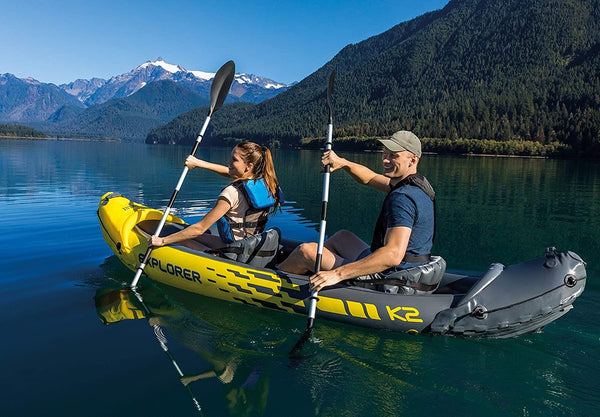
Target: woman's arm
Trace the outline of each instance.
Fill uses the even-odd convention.
[[[231,178],[229,174],[229,168],[223,165],[211,163],[197,158],[191,155],[186,158],[185,165],[191,170],[197,168],[201,168],[209,170],[227,178]]]
[[[230,210],[231,206],[227,200],[220,198],[212,209],[198,222],[176,233],[163,237],[152,236],[151,241],[151,246],[158,247],[194,238],[201,235],[207,231],[210,227],[213,224]]]

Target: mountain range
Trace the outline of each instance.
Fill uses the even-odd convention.
[[[198,106],[208,104],[211,84],[214,73],[187,70],[180,65],[169,64],[162,57],[152,61],[145,62],[128,73],[112,77],[108,80],[93,78],[89,80],[79,79],[67,84],[56,85],[35,80],[31,78],[21,79],[9,73],[0,75],[0,121],[24,124],[37,128],[54,135],[94,137],[116,137],[135,140],[143,140],[151,127],[167,122],[177,115]],[[262,77],[251,74],[236,74],[226,102],[260,102],[287,90],[290,86]]]
[[[87,107],[103,103],[111,99],[127,97],[133,94],[152,82],[168,80],[185,87],[205,97],[209,97],[211,82],[215,73],[187,70],[180,65],[169,64],[160,57],[153,61],[149,61],[142,64],[128,73],[116,76],[108,80],[93,78],[89,80],[80,79],[68,84],[63,84],[58,87],[69,94],[74,96]],[[229,101],[258,102],[272,97],[290,86],[251,74],[236,74],[230,92]]]
[[[332,101],[335,137],[357,140],[386,136],[398,129],[411,129],[420,137],[449,139],[489,139],[518,143],[528,141],[544,146],[556,143],[564,144],[580,154],[600,154],[600,1],[594,0],[452,0],[443,9],[431,12],[393,27],[384,33],[345,47],[330,61],[293,87],[270,100],[252,105],[226,106],[214,117],[210,141],[222,142],[242,138],[285,146],[296,146],[311,139],[325,136],[327,119],[326,91],[330,72],[336,71]],[[191,143],[206,110],[196,109],[177,117],[166,125],[154,129],[148,136],[147,143]]]

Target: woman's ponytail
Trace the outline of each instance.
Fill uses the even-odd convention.
[[[266,146],[262,146],[263,160],[263,177],[270,193],[275,199],[275,209],[277,209],[281,204],[280,200],[279,185],[276,175],[273,161],[271,152]]]

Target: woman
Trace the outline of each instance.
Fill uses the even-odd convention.
[[[274,213],[281,204],[281,194],[275,172],[272,157],[268,148],[252,142],[242,142],[234,147],[227,166],[212,163],[198,159],[191,155],[186,159],[185,164],[190,170],[196,168],[204,168],[226,177],[232,178],[234,181],[222,190],[215,205],[199,222],[171,235],[163,237],[152,236],[151,241],[152,246],[157,247],[188,240],[194,239],[190,246],[200,246],[202,250],[221,248],[232,242],[263,231],[269,214]],[[216,222],[219,229],[219,236],[204,233]]]

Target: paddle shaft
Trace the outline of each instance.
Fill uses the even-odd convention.
[[[327,210],[329,194],[330,174],[330,164],[327,164],[324,169],[323,182],[322,205],[321,212],[320,229],[314,271],[315,274],[319,273],[321,269],[324,244],[326,232],[326,228]],[[311,291],[307,328],[309,329],[313,327],[313,323],[316,316],[316,307],[318,299],[318,291]],[[332,134],[333,128],[330,115],[330,122],[328,125],[327,140],[325,146],[325,150],[328,151],[332,149]]]
[[[319,273],[321,269],[322,259],[326,230],[326,224],[331,166],[328,163],[324,168],[322,204],[319,238],[315,262],[314,273]],[[313,290],[310,295],[310,300],[307,324],[307,328],[302,336],[291,350],[290,355],[295,355],[310,337],[316,315],[316,309],[318,298],[318,291]],[[333,126],[332,114],[331,97],[335,75],[335,69],[330,75],[328,84],[327,93],[328,119],[327,137],[325,145],[325,151],[330,151],[332,148]]]
[[[162,230],[176,198],[187,175],[189,168],[185,166],[170,199],[156,230],[154,234],[155,236],[159,236]],[[142,261],[139,266],[130,287],[135,288],[148,261],[152,252],[153,248],[150,244],[148,247]],[[207,116],[201,131],[196,140],[190,155],[194,156],[204,135],[211,118],[211,116]]]
[[[158,324],[154,324],[153,327],[155,335],[162,349],[169,358],[172,364],[180,377],[181,379],[184,375],[176,361],[174,357],[171,353],[166,345],[167,341],[161,328]],[[131,288],[132,291],[143,307],[146,313],[146,316],[149,317],[151,313],[149,309],[144,302],[142,296],[135,288]],[[189,386],[186,385],[186,388],[197,410],[202,414],[202,410],[200,405],[194,395]]]
[[[166,344],[166,339],[163,334],[162,330],[158,324],[153,326],[155,334],[160,345],[163,350],[170,360],[178,374],[180,378],[184,378],[184,374],[177,363],[174,357],[169,350]],[[192,400],[197,410],[201,413],[203,412],[199,403],[195,397],[189,386],[185,385],[186,389]]]

